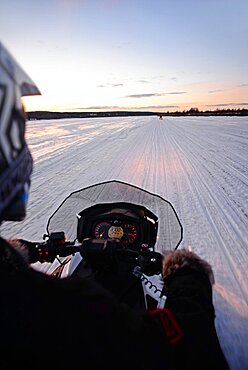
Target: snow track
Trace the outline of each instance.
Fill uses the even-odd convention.
[[[248,354],[246,348],[248,341],[248,164],[248,117],[166,117],[162,121],[155,117],[126,117],[124,118],[102,118],[41,121],[30,121],[27,127],[27,136],[35,161],[28,212],[26,220],[17,224],[7,223],[1,227],[1,235],[9,238],[20,237],[32,240],[41,240],[48,218],[68,194],[83,187],[102,181],[117,179],[133,184],[160,195],[172,203],[184,228],[184,238],[179,248],[191,246],[193,250],[212,264],[215,275],[214,299],[216,310],[216,327],[222,346],[232,370],[248,370]],[[46,266],[37,264],[37,268],[45,270]]]

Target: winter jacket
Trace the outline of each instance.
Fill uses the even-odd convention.
[[[215,327],[215,312],[213,304],[212,291],[212,286],[206,274],[187,267],[183,267],[164,279],[165,285],[165,294],[167,295],[166,306],[173,314],[182,329],[183,335],[183,340],[175,346],[174,359],[175,369],[194,370],[227,370],[229,367],[220,346]]]
[[[32,269],[18,252],[4,240],[0,239],[0,370],[10,370],[22,367],[26,370],[47,369],[101,369],[106,367],[110,369],[173,370],[227,370],[228,367],[222,354],[214,328],[214,314],[211,287],[207,279],[200,274],[196,276],[195,272],[182,270],[165,279],[167,290],[166,309],[139,314],[124,304],[117,304],[114,297],[90,278],[68,278],[58,279]]]
[[[161,370],[172,369],[170,362],[170,345],[156,319],[147,313],[138,314],[126,305],[116,304],[114,298],[105,290],[92,280],[68,278],[59,279],[37,271],[30,267],[16,250],[0,237],[0,370],[23,368],[27,370],[44,369],[88,369],[92,370],[105,368],[112,369],[121,369]]]

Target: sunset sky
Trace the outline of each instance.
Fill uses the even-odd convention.
[[[147,110],[154,111],[165,111],[186,110],[196,106],[201,110],[212,110],[226,108],[248,108],[248,0],[49,0],[0,0],[0,40],[36,83],[43,96],[24,98],[27,111],[41,110],[60,111]]]

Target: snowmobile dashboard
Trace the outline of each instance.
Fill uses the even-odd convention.
[[[85,209],[77,215],[78,219],[77,236],[77,240],[80,242],[87,238],[102,240],[106,240],[110,239],[118,241],[122,246],[137,250],[141,248],[153,248],[155,244],[156,240],[158,221],[156,216],[150,211],[143,206],[122,202],[120,203],[109,203],[99,204]]]
[[[121,219],[117,216],[114,216],[110,218],[105,218],[101,220],[97,220],[94,224],[91,231],[91,237],[98,239],[115,239],[120,240],[122,245],[126,245],[135,243],[139,236],[139,225],[132,222],[127,222]]]
[[[122,248],[138,251],[144,248],[161,251],[176,249],[182,240],[183,234],[183,228],[174,208],[170,202],[160,196],[133,185],[116,180],[112,180],[95,184],[75,191],[69,194],[62,202],[49,218],[46,227],[46,235],[49,235],[62,229],[66,236],[67,240],[73,240],[81,243],[86,239],[94,239],[100,242],[111,240],[122,244]]]

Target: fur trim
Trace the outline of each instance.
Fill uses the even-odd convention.
[[[19,252],[23,259],[26,263],[29,263],[29,255],[28,250],[24,243],[17,239],[12,239],[14,240],[7,240],[7,241],[15,250]]]
[[[180,249],[182,250],[170,251],[164,255],[163,264],[162,274],[164,278],[172,274],[183,267],[187,267],[206,274],[208,277],[211,284],[213,285],[215,281],[213,271],[211,265],[206,261],[201,258],[193,252],[186,249]]]

